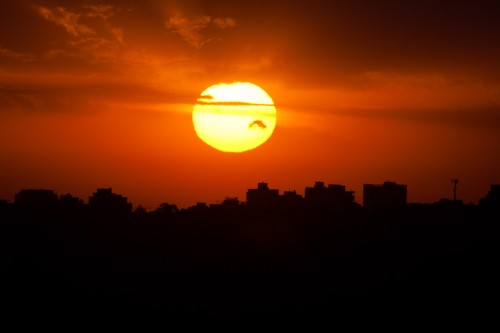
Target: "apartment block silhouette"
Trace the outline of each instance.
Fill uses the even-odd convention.
[[[394,182],[387,181],[382,184],[363,184],[363,206],[365,210],[372,211],[379,210],[384,211],[401,209],[405,207],[407,203],[407,185],[398,184]]]

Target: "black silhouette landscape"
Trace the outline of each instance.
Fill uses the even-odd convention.
[[[246,202],[240,202],[238,198],[227,198],[219,204],[200,204],[180,210],[175,204],[164,203],[151,212],[139,207],[134,210],[126,197],[114,193],[108,188],[99,189],[85,202],[68,194],[59,196],[52,190],[21,190],[16,194],[14,203],[2,201],[0,207],[2,278],[2,303],[10,308],[30,312],[77,311],[109,311],[137,309],[158,310],[173,318],[281,318],[299,316],[306,318],[330,318],[346,312],[363,313],[386,311],[400,315],[426,313],[484,311],[499,295],[497,266],[500,242],[500,186],[494,184],[478,205],[464,204],[458,200],[445,199],[433,204],[406,203],[406,186],[390,182],[379,185],[365,184],[363,207],[355,202],[353,192],[340,185],[327,185],[317,181],[313,187],[306,187],[304,197],[293,191],[280,192],[263,183],[247,191]]]
[[[419,327],[423,330],[497,331],[500,293],[500,0],[420,1],[386,0],[229,1],[225,0],[0,0],[0,310],[3,332],[33,326],[25,331],[53,331],[54,324],[65,322],[64,331],[74,331],[89,323],[89,330],[135,330],[129,322],[139,320],[141,333],[149,322],[161,321],[155,330],[181,330],[197,324],[204,331],[220,331],[220,324],[232,322],[231,331],[239,332],[255,323],[257,331],[336,331],[363,325],[371,331],[385,331],[391,323],[403,332]]]

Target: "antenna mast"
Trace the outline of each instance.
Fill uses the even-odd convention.
[[[456,203],[456,195],[457,189],[458,179],[454,178],[453,180],[452,178],[453,190],[452,188],[453,192],[453,202]]]

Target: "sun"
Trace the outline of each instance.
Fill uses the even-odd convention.
[[[221,83],[213,85],[202,92],[193,109],[192,116],[195,131],[200,139],[210,146],[222,152],[242,152],[257,148],[270,138],[276,125],[276,110],[273,100],[263,89],[256,85],[248,82],[234,82],[232,83]]]

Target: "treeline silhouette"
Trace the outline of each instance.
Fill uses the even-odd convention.
[[[98,189],[87,203],[70,195],[58,196],[51,190],[21,190],[12,205],[3,200],[0,205],[2,301],[4,307],[25,313],[68,312],[100,312],[136,310],[159,311],[172,318],[280,318],[299,316],[306,318],[325,318],[349,312],[366,313],[375,311],[401,315],[429,314],[452,310],[456,313],[495,310],[489,305],[499,297],[500,201],[496,184],[477,206],[444,199],[434,204],[408,204],[393,196],[394,202],[380,199],[381,207],[366,208],[354,203],[353,193],[341,187],[327,186],[319,182],[303,196],[290,192],[281,195],[262,182],[258,188],[248,191],[246,203],[231,197],[216,205],[199,204],[180,210],[174,204],[164,203],[151,212],[139,207],[134,210],[126,198],[107,189]]]

